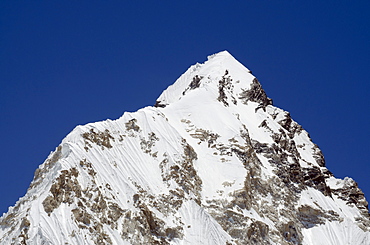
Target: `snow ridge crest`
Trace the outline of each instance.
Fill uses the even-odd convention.
[[[255,77],[251,74],[250,70],[245,67],[240,63],[227,51],[223,51],[218,53],[208,56],[208,60],[202,64],[197,63],[193,65],[183,74],[176,81],[174,84],[169,86],[159,97],[157,101],[157,105],[164,106],[181,100],[189,90],[193,90],[200,87],[205,88],[203,92],[212,90],[218,86],[217,82],[223,79],[225,75],[231,74],[236,82],[244,84],[247,89]]]

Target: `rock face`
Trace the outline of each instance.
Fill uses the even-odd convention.
[[[76,127],[36,171],[35,176],[26,194],[0,218],[0,244],[224,244],[370,244],[370,222],[367,203],[363,193],[351,178],[337,179],[325,166],[325,160],[319,148],[311,140],[307,132],[291,118],[289,113],[273,106],[260,84],[250,71],[233,58],[227,51],[209,57],[205,63],[192,66],[158,98],[154,107],[147,107],[133,113],[126,113],[120,118],[114,121],[109,120]]]

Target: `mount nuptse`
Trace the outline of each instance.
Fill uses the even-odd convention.
[[[364,195],[351,178],[337,179],[325,166],[325,160],[319,148],[311,140],[307,132],[290,117],[289,113],[272,105],[272,100],[268,98],[257,79],[242,65],[225,51],[208,57],[206,63],[193,65],[172,85],[161,94],[154,107],[147,107],[132,113],[125,113],[120,119],[98,122],[76,127],[36,171],[34,178],[26,194],[0,218],[0,244],[219,244],[370,244],[370,221],[367,204]]]

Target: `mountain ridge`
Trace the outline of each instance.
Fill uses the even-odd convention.
[[[225,50],[208,58],[205,63],[193,65],[173,84],[160,95],[154,107],[146,107],[132,113],[126,113],[117,120],[107,120],[76,127],[38,169],[26,195],[0,219],[0,243],[15,242],[30,244],[60,244],[64,242],[70,244],[143,244],[238,244],[243,243],[262,244],[364,244],[369,241],[369,220],[366,198],[351,178],[337,179],[326,169],[324,158],[320,150],[311,140],[307,132],[290,117],[289,113],[273,106],[257,79]]]

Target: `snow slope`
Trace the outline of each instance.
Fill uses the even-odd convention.
[[[154,107],[147,107],[133,113],[125,113],[121,118],[77,126],[39,168],[26,194],[0,218],[0,244],[336,244],[370,244],[370,223],[366,199],[352,178],[337,179],[326,169],[324,158],[320,150],[311,140],[307,132],[290,118],[289,113],[273,106],[255,76],[226,51],[208,57],[206,63],[193,65],[172,85],[161,94]]]

